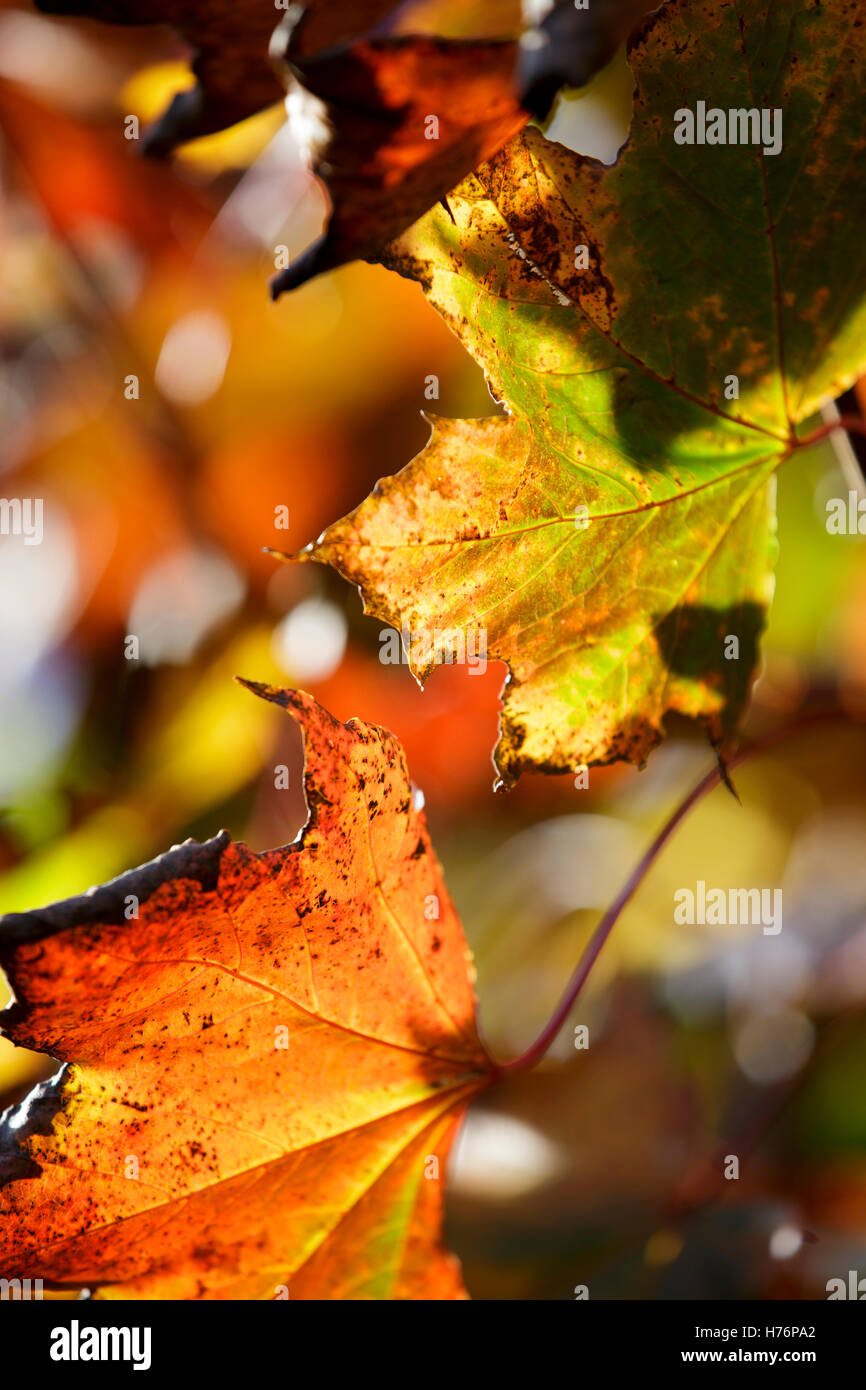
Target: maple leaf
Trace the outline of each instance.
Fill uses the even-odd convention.
[[[388,248],[386,264],[421,283],[427,296],[484,369],[493,395],[508,408],[506,418],[434,422],[425,451],[301,555],[332,564],[361,588],[366,610],[411,633],[451,632],[450,656],[484,628],[488,654],[509,664],[496,763],[508,783],[527,768],[555,771],[621,759],[641,761],[659,740],[669,710],[702,719],[720,744],[731,739],[749,696],[776,556],[773,474],[798,446],[797,425],[856,378],[864,366],[864,261],[859,226],[866,215],[866,185],[848,176],[866,146],[862,93],[865,34],[859,3],[822,6],[809,0],[670,1],[633,36],[628,51],[637,89],[630,139],[612,167],[579,156],[529,128]],[[675,114],[698,104],[782,112],[782,149],[764,154],[763,145],[676,143]],[[430,642],[411,664],[422,680],[434,666]]]
[[[282,19],[269,0],[62,0],[37,0],[45,13],[79,15],[116,24],[171,24],[194,49],[195,86],[176,95],[169,108],[145,134],[143,146],[147,153],[165,155],[177,144],[232,125],[290,94],[290,118],[306,138],[312,130],[311,166],[327,187],[333,209],[324,236],[273,281],[274,296],[348,260],[378,257],[388,241],[415,221],[461,178],[506,143],[533,113],[546,112],[560,85],[584,83],[608,59],[637,16],[648,9],[652,0],[594,0],[590,10],[576,11],[570,0],[558,0],[536,26],[524,29],[520,0],[408,0],[342,0],[291,6]]]
[[[325,126],[312,151],[312,167],[329,192],[331,212],[325,233],[271,282],[274,298],[349,260],[378,258],[386,244],[440,199],[465,175],[507,143],[533,114],[546,114],[561,85],[582,85],[606,63],[638,17],[651,8],[651,0],[595,0],[588,10],[576,10],[570,0],[558,0],[536,25],[523,28],[521,7],[510,0],[487,0],[468,7],[436,0],[397,7],[388,33],[360,35],[354,42],[309,52],[312,30],[300,23],[284,27],[283,52],[289,89],[323,104],[319,115]],[[297,35],[308,45],[307,54],[297,52]]]
[[[17,1000],[2,1014],[8,1038],[61,1059],[65,1066],[0,1123],[0,1269],[5,1276],[42,1278],[50,1286],[90,1286],[100,1298],[226,1299],[297,1298],[452,1298],[464,1296],[456,1260],[441,1246],[441,1166],[466,1101],[491,1079],[491,1066],[476,1035],[470,959],[395,738],[357,720],[343,726],[304,693],[250,685],[254,692],[294,713],[304,729],[309,822],[296,843],[260,856],[223,833],[204,844],[189,841],[145,866],[79,898],[2,921],[0,958]]]

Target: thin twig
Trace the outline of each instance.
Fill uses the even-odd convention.
[[[506,1073],[531,1068],[542,1059],[554,1041],[567,1018],[592,968],[622,911],[634,895],[648,872],[679,825],[697,803],[711,790],[723,780],[722,765],[718,763],[681,801],[643,855],[597,926],[583,952],[555,1011],[534,1043],[519,1058],[498,1065],[497,1070]],[[755,756],[765,752],[808,728],[839,722],[856,722],[856,716],[845,710],[834,708],[805,714],[773,731],[726,759],[725,766],[729,771]]]

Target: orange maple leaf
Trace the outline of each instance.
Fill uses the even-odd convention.
[[[89,1286],[101,1298],[252,1299],[452,1298],[465,1296],[457,1262],[443,1247],[440,1234],[444,1159],[465,1104],[494,1074],[476,1031],[470,957],[396,738],[356,719],[342,725],[304,693],[251,685],[253,691],[295,713],[305,733],[308,825],[292,845],[260,855],[222,833],[206,843],[190,842],[88,894],[0,923],[0,956],[17,1000],[3,1014],[7,1037],[60,1059],[64,1067],[0,1122],[0,1273],[66,1287]]]

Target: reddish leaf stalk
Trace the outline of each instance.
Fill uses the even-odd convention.
[[[802,716],[769,733],[726,759],[725,766],[720,762],[683,798],[651,843],[596,927],[580,958],[556,1009],[542,1031],[526,1052],[510,1062],[498,1064],[497,1071],[503,1073],[521,1071],[535,1066],[545,1055],[561,1030],[619,916],[635,894],[648,872],[679,825],[706,794],[722,781],[725,773],[753,757],[768,751],[799,733],[816,725],[855,721],[857,716],[845,710],[835,708],[816,711]]]
[[[809,435],[797,440],[796,447],[801,448],[811,445],[822,440],[838,429],[866,437],[866,421],[855,415],[846,414],[841,416],[837,419],[826,423]]]

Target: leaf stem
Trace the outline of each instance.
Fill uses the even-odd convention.
[[[723,780],[724,768],[730,770],[755,756],[771,750],[784,741],[809,728],[837,722],[857,722],[857,716],[848,711],[835,707],[804,714],[772,731],[731,756],[708,772],[680,802],[651,843],[596,927],[581,956],[556,1009],[542,1031],[526,1052],[510,1062],[497,1064],[497,1071],[503,1073],[521,1071],[535,1066],[546,1054],[566,1020],[592,968],[620,915],[635,894],[648,872],[679,825],[704,796]]]
[[[842,429],[849,433],[859,434],[866,437],[866,422],[858,416],[846,413],[835,420],[826,423],[810,434],[796,441],[796,448],[802,448],[813,444],[827,437],[835,430]]]

